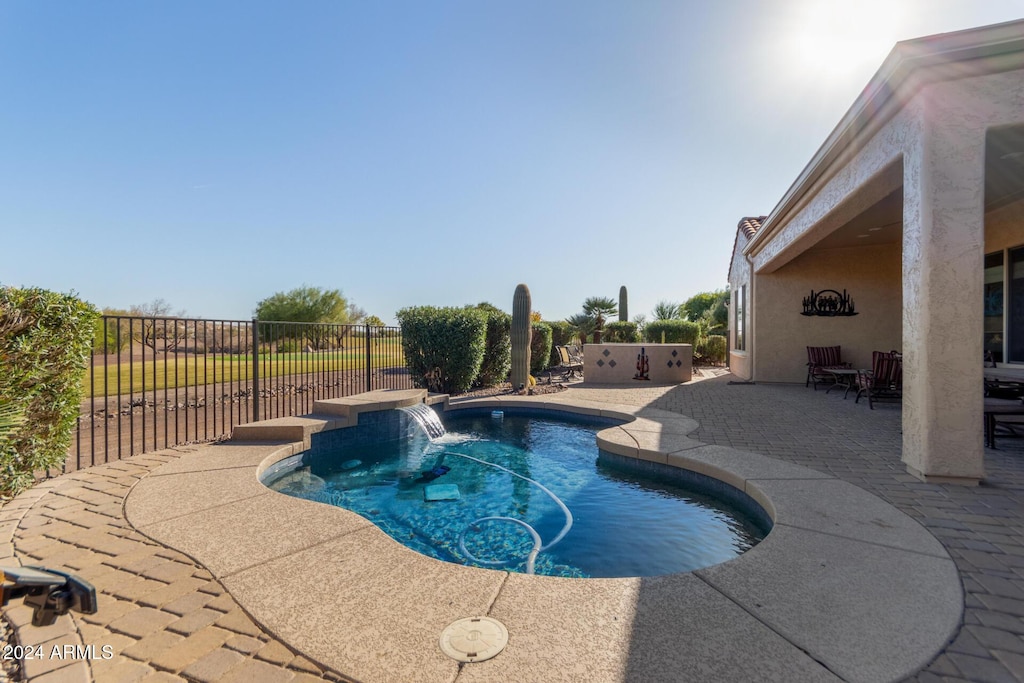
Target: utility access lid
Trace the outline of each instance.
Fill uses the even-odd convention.
[[[487,617],[473,617],[458,620],[447,626],[441,634],[440,645],[443,652],[450,657],[461,662],[480,662],[492,658],[501,652],[508,642],[508,632],[506,627],[497,620]]]

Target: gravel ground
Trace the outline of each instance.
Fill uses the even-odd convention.
[[[0,683],[7,682],[12,683],[22,681],[20,661],[16,659],[10,659],[6,658],[0,659]],[[4,651],[8,645],[12,645],[16,644],[13,629],[5,619],[0,618],[0,654]]]

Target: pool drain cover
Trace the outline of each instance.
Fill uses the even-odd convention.
[[[497,620],[487,617],[473,617],[458,620],[446,627],[441,636],[440,647],[445,654],[459,662],[476,662],[488,660],[502,651],[508,642],[508,632],[505,626]]]

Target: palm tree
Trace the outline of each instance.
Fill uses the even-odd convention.
[[[618,311],[617,305],[615,301],[608,297],[590,297],[585,300],[583,304],[583,312],[594,320],[594,339],[595,343],[601,343],[601,335],[606,318],[616,315]]]
[[[579,338],[582,344],[586,343],[588,336],[595,330],[595,319],[586,313],[579,313],[565,320],[570,325]]]
[[[652,313],[655,320],[668,320],[675,319],[680,317],[680,304],[663,300],[657,303]]]

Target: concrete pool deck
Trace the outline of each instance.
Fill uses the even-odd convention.
[[[998,466],[993,478],[1009,481],[1009,505],[1003,515],[1003,547],[964,546],[965,532],[997,497],[983,490],[915,483],[891,457],[895,411],[875,411],[801,388],[732,386],[718,380],[683,386],[613,389],[586,386],[531,399],[494,399],[638,416],[635,422],[602,432],[607,450],[714,472],[769,506],[777,526],[763,543],[736,560],[687,574],[647,579],[568,580],[465,568],[425,558],[404,548],[353,513],[272,493],[255,479],[260,467],[302,448],[294,444],[225,444],[143,456],[44,482],[3,508],[18,558],[78,571],[102,592],[99,615],[62,619],[54,629],[21,629],[22,637],[115,646],[113,659],[86,662],[25,662],[31,677],[93,675],[98,680],[312,680],[330,676],[363,680],[893,680],[918,672],[971,680],[1012,680],[1020,671],[1020,586],[1020,468]],[[455,619],[485,614],[497,618],[509,628],[509,646],[491,661],[461,665],[443,656],[437,645],[441,630]],[[974,508],[959,514],[949,505],[935,536],[917,522],[919,504],[900,504],[902,491],[918,492],[925,501],[945,491]],[[809,439],[792,420],[769,412],[796,408],[829,424],[832,439]],[[976,577],[979,555],[1003,555],[1004,563]],[[805,468],[805,447],[823,452]],[[11,618],[24,624],[24,608],[15,608]],[[889,503],[863,489],[882,491]],[[755,412],[761,426],[749,428]]]

